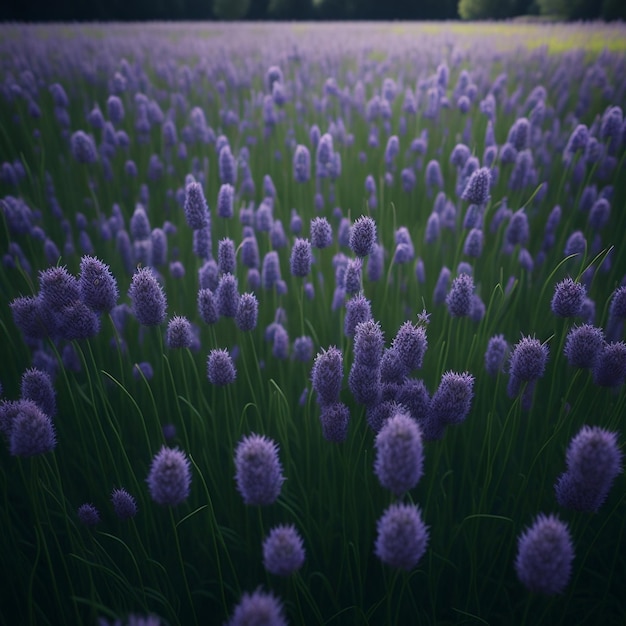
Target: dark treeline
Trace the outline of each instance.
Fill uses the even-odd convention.
[[[582,19],[626,19],[626,2],[622,0],[232,0],[88,0],[57,0],[53,3],[48,0],[9,0],[0,7],[0,21],[72,21],[205,20],[411,20],[484,19],[505,19],[523,15],[544,15],[573,20]]]

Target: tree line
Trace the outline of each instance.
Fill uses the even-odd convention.
[[[546,16],[569,20],[620,19],[626,20],[626,2],[622,0],[386,0],[115,0],[55,0],[11,0],[0,7],[0,21],[86,21],[197,20],[394,20],[505,19],[525,15]]]

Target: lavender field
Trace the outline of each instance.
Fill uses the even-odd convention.
[[[623,470],[626,400],[626,26],[619,24],[179,24],[154,23],[107,25],[0,25],[0,430],[1,624],[263,625],[626,624],[626,499]]]

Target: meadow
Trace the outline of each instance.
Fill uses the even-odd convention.
[[[626,120],[626,27],[622,24],[458,24],[154,23],[95,25],[0,25],[0,469],[1,624],[262,625],[625,624],[626,500],[623,471],[626,360]]]

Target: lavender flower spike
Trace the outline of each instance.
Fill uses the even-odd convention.
[[[309,274],[313,258],[312,259],[311,245],[308,239],[296,238],[291,251],[290,264],[290,271],[293,276],[301,277],[305,277]]]
[[[449,312],[452,317],[464,317],[470,314],[472,307],[472,297],[474,289],[474,284],[472,276],[468,274],[462,273],[453,280],[450,290],[446,297],[446,302]]]
[[[154,274],[151,268],[144,267],[137,270],[132,278],[130,287],[128,293],[132,303],[132,310],[139,323],[146,326],[160,325],[165,320],[167,303],[165,295]]]
[[[574,281],[569,277],[556,284],[555,289],[551,303],[552,312],[559,317],[573,317],[578,315],[582,309],[583,303],[586,297],[586,289],[584,285]]]
[[[80,263],[80,275],[78,281],[81,300],[93,311],[109,313],[117,303],[119,293],[116,280],[110,271],[109,266],[105,264],[97,258],[90,256],[83,256]]]
[[[578,511],[596,512],[606,499],[615,479],[623,470],[622,462],[623,456],[617,442],[617,434],[596,426],[584,426],[571,441],[566,452],[567,471],[560,476],[555,486],[557,500],[560,505]]]
[[[363,257],[369,255],[372,251],[376,243],[376,225],[373,219],[367,216],[361,216],[355,221],[350,230],[349,245],[356,256]]]
[[[287,622],[284,616],[282,605],[278,599],[270,593],[265,593],[259,589],[251,594],[244,593],[239,603],[235,608],[232,616],[226,626],[249,626],[256,625],[287,626]]]
[[[420,427],[414,419],[405,413],[398,412],[385,421],[375,440],[376,454],[374,470],[382,486],[388,489],[398,497],[416,486],[423,473],[423,466],[424,462],[422,438]]]
[[[472,173],[466,185],[461,197],[473,204],[480,205],[485,204],[489,198],[490,194],[491,176],[490,170],[486,167],[482,167]]]
[[[524,531],[518,538],[518,550],[515,562],[515,570],[520,581],[531,591],[549,595],[562,593],[570,580],[574,550],[569,530],[566,524],[553,515],[539,514],[531,526]]]
[[[201,184],[196,182],[191,182],[186,186],[185,193],[184,209],[186,221],[191,229],[195,230],[199,230],[208,226],[210,218],[209,217],[208,207]]]
[[[323,406],[336,403],[339,399],[343,377],[343,353],[337,348],[333,346],[317,354],[313,366],[311,376],[313,388],[317,395],[319,404]]]
[[[231,356],[227,349],[212,349],[209,354],[207,360],[207,374],[209,381],[213,384],[221,386],[233,383],[236,378],[236,370]]]
[[[273,503],[279,496],[284,479],[278,453],[278,446],[274,441],[262,435],[252,434],[241,439],[235,451],[236,481],[238,490],[242,496],[244,503],[248,505],[268,505]]]
[[[182,451],[163,446],[154,457],[152,461],[147,481],[151,497],[157,504],[175,506],[186,500],[189,496],[191,480],[190,462]]]
[[[423,556],[427,547],[429,536],[428,528],[422,520],[420,509],[416,506],[409,504],[397,503],[389,506],[377,522],[377,536],[375,544],[375,554],[384,563],[392,567],[409,571],[415,567]]]
[[[264,568],[269,572],[281,576],[288,576],[302,567],[305,559],[305,552],[302,538],[296,529],[294,525],[280,525],[273,528],[263,542],[263,562]]]

